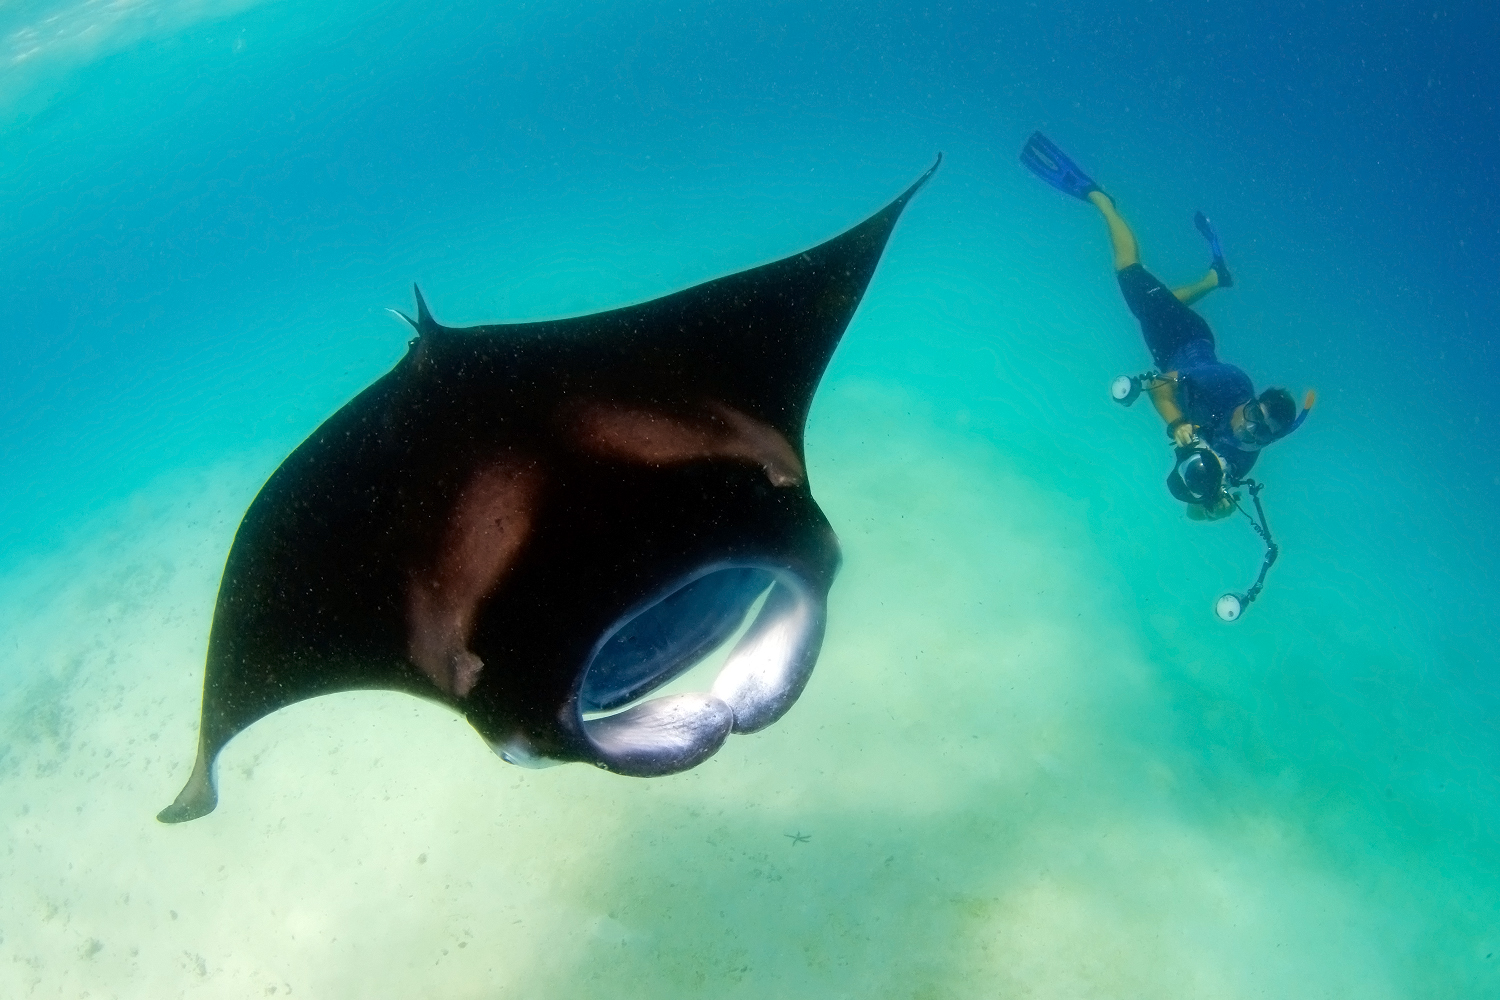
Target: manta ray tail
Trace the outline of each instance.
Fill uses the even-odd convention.
[[[208,814],[214,810],[217,804],[217,795],[213,772],[212,756],[208,753],[200,735],[199,753],[192,773],[187,782],[172,804],[158,813],[157,818],[160,822],[171,824],[186,822]]]

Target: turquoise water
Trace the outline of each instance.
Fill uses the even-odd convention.
[[[1500,19],[1488,6],[1238,14],[1185,4],[1141,8],[601,4],[489,7],[45,2],[0,10],[0,253],[11,281],[0,397],[0,838],[0,996],[236,997],[1478,997],[1500,993],[1500,687],[1494,667],[1496,299],[1497,74],[1485,51]],[[819,391],[806,434],[809,482],[845,549],[818,670],[787,718],[682,775],[640,782],[576,765],[531,772],[502,763],[447,709],[394,693],[347,694],[303,703],[258,723],[224,751],[219,810],[183,827],[155,823],[190,768],[212,603],[235,526],[266,477],[312,429],[402,356],[412,280],[448,325],[571,316],[646,299],[804,249],[862,219],[900,192],[942,149],[945,165],[907,210]],[[1202,303],[1222,352],[1257,381],[1320,393],[1308,425],[1256,466],[1282,555],[1252,611],[1231,627],[1212,617],[1213,598],[1251,584],[1263,549],[1244,519],[1193,525],[1161,486],[1171,461],[1154,414],[1109,403],[1108,381],[1150,362],[1115,286],[1098,216],[1025,173],[1015,154],[1038,127],[1095,172],[1137,231],[1146,263],[1171,283],[1197,279],[1206,255],[1188,219],[1200,207],[1218,224],[1238,284]]]

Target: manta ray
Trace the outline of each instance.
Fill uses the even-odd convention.
[[[172,824],[202,817],[218,804],[214,762],[228,741],[264,716],[308,698],[355,689],[396,689],[452,707],[506,760],[531,767],[576,760],[630,776],[659,776],[693,768],[715,753],[732,733],[754,733],[778,720],[807,684],[824,637],[828,594],[841,560],[838,540],[810,490],[803,445],[804,428],[818,383],[865,292],[902,210],[942,162],[935,164],[885,208],[842,234],[804,252],[636,305],[562,320],[454,328],[437,323],[417,288],[413,335],[400,362],[321,424],[271,475],[246,511],[226,561],[209,635],[196,763],[184,789],[157,818]],[[742,632],[708,691],[643,699]]]

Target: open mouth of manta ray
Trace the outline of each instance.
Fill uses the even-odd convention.
[[[798,699],[816,662],[826,625],[826,599],[804,579],[783,568],[760,565],[720,566],[702,568],[634,609],[599,639],[579,677],[565,724],[589,744],[596,765],[626,775],[650,777],[688,770],[717,752],[731,733],[753,733],[776,722]],[[641,701],[709,657],[742,631],[707,691],[672,694]],[[535,767],[554,763],[515,740],[498,750],[509,762]],[[758,604],[758,610],[748,628],[743,624]]]

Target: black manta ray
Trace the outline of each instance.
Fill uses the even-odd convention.
[[[508,761],[529,765],[581,760],[625,775],[656,776],[693,768],[717,751],[731,732],[756,732],[785,714],[807,683],[824,635],[827,595],[841,559],[836,536],[810,493],[804,462],[803,430],[818,383],[870,280],[899,215],[942,160],[889,205],[846,233],[794,256],[634,306],[566,320],[454,329],[437,324],[417,291],[416,335],[398,365],[331,416],[275,470],[243,516],[222,576],[207,653],[197,762],[183,791],[157,818],[173,824],[206,815],[217,803],[213,763],[229,739],[268,714],[306,698],[352,689],[394,689],[451,705]],[[707,692],[662,697],[626,707],[682,673],[735,633],[762,596],[761,608]]]

